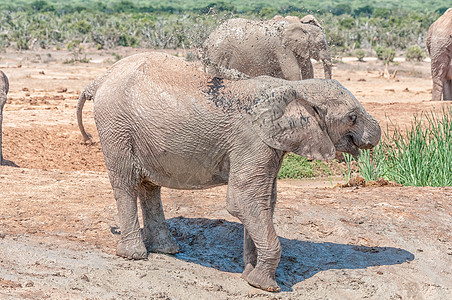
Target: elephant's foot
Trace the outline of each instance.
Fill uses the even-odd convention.
[[[180,247],[173,238],[168,231],[164,230],[164,232],[160,232],[155,235],[146,234],[145,243],[148,247],[149,251],[152,252],[170,254],[175,254],[180,252]]]
[[[132,259],[136,260],[141,259],[147,259],[147,250],[141,236],[141,229],[140,231],[129,234],[124,237],[121,237],[121,239],[118,243],[116,253],[117,255],[128,259]]]
[[[247,264],[244,271],[243,272],[241,276],[241,278],[245,279],[246,281],[248,274],[249,276],[249,274],[254,268],[255,267],[251,264]]]
[[[273,277],[268,274],[269,272],[264,269],[258,265],[254,268],[251,264],[247,264],[243,273],[242,274],[242,278],[246,280],[249,284],[260,289],[272,292],[276,292],[280,291],[280,288],[276,282]]]

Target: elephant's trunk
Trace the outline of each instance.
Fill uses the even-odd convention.
[[[354,142],[357,147],[361,149],[370,149],[376,146],[379,142],[381,138],[381,129],[378,122],[371,116],[369,114],[368,117],[363,120],[366,123],[364,127],[364,131],[360,138],[355,138],[353,142]]]
[[[82,119],[82,113],[85,101],[92,98],[87,93],[85,89],[80,95],[79,98],[77,105],[76,112],[77,116],[77,120],[80,131],[82,135],[83,141],[85,142],[90,141],[91,137],[85,130]]]
[[[324,78],[327,79],[332,79],[332,66],[331,61],[323,60],[324,72]]]
[[[323,62],[324,72],[324,78],[327,79],[332,79],[332,64],[330,56],[327,49],[322,51],[321,51],[319,56],[322,62]]]

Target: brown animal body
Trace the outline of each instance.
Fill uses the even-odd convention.
[[[7,94],[9,90],[9,82],[7,77],[1,70],[0,73],[0,165],[4,164],[3,163],[2,144],[2,127],[3,113],[3,109],[6,103],[7,98]]]
[[[430,26],[427,36],[427,42],[426,42],[428,51],[431,57],[431,71],[433,83],[432,92],[432,100],[436,101],[443,100],[452,100],[452,8],[450,8]]]
[[[121,60],[95,84],[94,114],[104,156],[120,217],[121,237],[117,247],[117,255],[133,259],[145,259],[148,251],[175,253],[180,250],[167,228],[159,192],[162,186],[178,189],[198,189],[227,184],[227,210],[244,224],[244,255],[245,269],[242,277],[252,285],[270,291],[279,291],[274,275],[280,259],[281,247],[272,222],[276,201],[277,175],[285,152],[291,152],[313,159],[334,159],[336,150],[357,154],[359,148],[367,149],[376,145],[380,138],[380,127],[351,94],[335,80],[318,79],[291,81],[264,76],[246,80],[231,81],[208,77],[195,65],[170,55],[155,52],[134,55]],[[137,197],[141,204],[144,230],[140,229],[137,213]],[[80,102],[84,102],[87,97],[80,97]]]

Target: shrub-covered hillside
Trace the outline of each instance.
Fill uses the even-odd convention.
[[[50,48],[65,48],[72,43],[88,43],[99,48],[113,48],[119,46],[128,46],[160,48],[192,47],[202,42],[209,33],[222,21],[233,16],[266,19],[278,14],[303,16],[309,13],[314,14],[323,24],[328,41],[336,54],[351,53],[359,48],[365,50],[365,54],[375,53],[375,47],[390,47],[396,50],[404,51],[413,46],[423,50],[425,46],[425,37],[428,27],[443,12],[449,7],[447,2],[435,0],[431,1],[407,0],[402,3],[386,0],[370,1],[366,0],[344,1],[313,0],[301,1],[277,1],[263,0],[250,2],[241,0],[223,1],[195,0],[181,1],[147,1],[141,0],[129,1],[125,0],[104,2],[95,0],[77,0],[73,1],[53,0],[24,0],[0,3],[0,48],[11,47],[26,49],[33,47]]]

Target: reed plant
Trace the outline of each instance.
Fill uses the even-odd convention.
[[[452,186],[452,105],[447,108],[443,108],[441,112],[433,111],[415,116],[414,120],[409,127],[404,130],[397,128],[390,134],[387,129],[380,143],[373,150],[361,150],[358,162],[359,173],[367,180],[376,180],[381,177],[401,184],[407,186]]]

